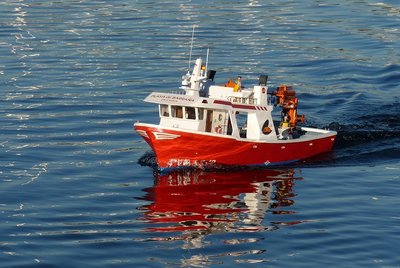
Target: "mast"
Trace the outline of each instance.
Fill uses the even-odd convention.
[[[190,89],[191,80],[191,76],[190,73],[191,69],[190,65],[191,65],[192,52],[193,48],[194,38],[195,25],[193,25],[191,41],[190,48],[189,58],[188,65],[188,69],[186,75],[183,75],[182,78],[181,88],[187,90],[185,89]]]
[[[205,73],[206,75],[208,70],[208,66],[209,52],[209,48],[207,48],[206,62],[205,69]]]
[[[190,72],[190,66],[192,54],[193,45],[194,39],[195,25],[193,25],[192,34],[191,40],[190,51],[189,57],[188,68],[188,72]]]

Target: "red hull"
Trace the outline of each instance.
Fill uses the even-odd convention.
[[[264,165],[285,163],[292,162],[311,157],[321,153],[331,151],[335,140],[336,133],[332,134],[321,135],[312,139],[304,140],[299,139],[272,141],[250,141],[233,137],[206,133],[193,132],[182,130],[175,130],[154,125],[137,123],[135,129],[139,135],[141,135],[152,148],[156,155],[158,164],[160,168],[171,168],[185,166],[195,166],[202,167],[206,165],[225,165],[229,166],[234,165]]]

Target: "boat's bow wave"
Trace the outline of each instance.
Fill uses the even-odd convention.
[[[138,160],[138,164],[142,165],[143,166],[148,166],[153,168],[157,168],[158,166],[156,157],[153,151],[146,151]]]

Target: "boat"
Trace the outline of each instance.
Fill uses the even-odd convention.
[[[332,150],[337,133],[331,130],[304,126],[305,117],[298,114],[297,109],[299,101],[293,86],[282,84],[272,91],[267,85],[269,75],[260,75],[258,81],[251,87],[244,86],[243,80],[239,75],[236,80],[230,79],[225,83],[215,84],[216,70],[208,70],[208,51],[205,65],[201,57],[196,59],[193,68],[182,76],[182,82],[178,92],[154,92],[147,96],[144,101],[158,105],[160,124],[153,124],[138,122],[134,123],[134,129],[149,145],[155,153],[159,169],[171,169],[185,167],[194,167],[199,168],[237,166],[269,166],[286,164],[315,156]]]

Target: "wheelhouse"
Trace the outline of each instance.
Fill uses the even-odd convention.
[[[233,136],[238,138],[257,139],[276,139],[272,117],[267,108],[263,109],[257,109],[253,106],[236,108],[229,102],[223,104],[213,105],[215,107],[202,107],[184,106],[173,104],[159,104],[160,125],[166,127],[176,128],[194,131],[210,133],[220,135]]]

